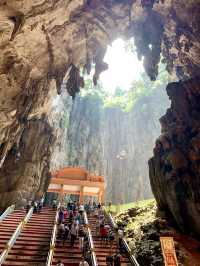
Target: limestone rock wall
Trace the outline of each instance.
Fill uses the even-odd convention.
[[[148,160],[152,153],[154,142],[160,131],[159,118],[165,111],[169,103],[164,88],[156,90],[149,96],[145,96],[141,98],[130,112],[123,112],[120,107],[112,108],[103,108],[103,104],[100,100],[93,97],[76,97],[70,116],[69,126],[67,138],[68,142],[67,148],[68,154],[67,164],[74,166],[79,166],[86,167],[88,170],[105,176],[107,188],[106,189],[106,200],[116,203],[124,203],[152,197],[148,174]]]
[[[157,137],[160,131],[159,118],[165,111],[169,103],[164,88],[153,91],[151,95],[141,97],[131,111],[126,113],[119,108],[113,108],[105,110],[104,118],[104,123],[102,139],[103,149],[103,158],[104,172],[107,179],[107,199],[117,203],[125,203],[153,197],[152,194],[149,181],[148,168],[148,160],[152,155],[152,148]]]
[[[200,189],[199,169],[200,163],[199,157],[200,153],[200,134],[199,130],[200,120],[200,111],[199,107],[200,91],[200,78],[196,78],[181,82],[170,83],[167,87],[167,92],[171,102],[171,106],[160,120],[162,129],[162,135],[157,139],[154,151],[154,155],[149,162],[150,178],[152,189],[158,205],[159,209],[170,213],[182,230],[195,233],[195,236],[200,236],[200,227],[199,223],[200,217]]]
[[[5,162],[0,170],[0,208],[3,209],[9,205],[15,203],[17,206],[26,204],[26,198],[34,199],[35,195],[41,197],[43,193],[47,188],[49,179],[50,159],[53,146],[55,140],[52,131],[52,129],[46,121],[45,118],[42,118],[38,120],[32,120],[27,122],[27,126],[23,133],[18,147],[15,146],[9,151],[8,158]]]
[[[102,155],[102,146],[101,133],[103,129],[102,126],[102,102],[98,99],[90,97],[77,97],[74,102],[70,115],[68,135],[66,136],[68,145],[67,154],[67,164],[71,166],[77,166],[84,167],[91,172],[98,174],[103,174]]]
[[[56,135],[56,139],[55,143],[53,147],[53,151],[50,164],[50,171],[54,171],[67,165],[68,165],[68,152],[67,152],[69,148],[68,145],[68,133],[70,129],[70,115],[72,108],[72,100],[71,98],[66,91],[62,91],[61,95],[57,95],[57,96],[54,100],[53,108],[52,113],[53,114],[51,119],[52,123],[52,127],[53,127]]]
[[[42,115],[46,115],[46,122],[51,126],[49,119],[51,111],[50,107],[56,86],[57,93],[61,93],[61,84],[65,76],[66,84],[65,89],[73,96],[84,84],[81,71],[83,69],[89,73],[93,62],[95,66],[94,83],[96,83],[100,72],[108,68],[103,59],[107,45],[120,36],[127,38],[134,36],[139,58],[144,55],[144,66],[151,79],[155,79],[157,72],[157,68],[161,52],[169,70],[176,72],[179,77],[183,78],[199,74],[200,56],[199,37],[200,25],[199,21],[200,1],[196,0],[88,0],[38,0],[34,1],[20,0],[1,0],[0,5],[0,168],[5,169],[5,165],[10,165],[10,151],[22,141],[23,134],[29,130],[27,121],[34,119],[40,120]],[[8,190],[8,184],[4,181],[0,188],[3,194]],[[20,172],[22,167],[26,169],[26,165],[18,165],[15,172]],[[15,180],[17,175],[14,171],[11,179]],[[23,190],[22,184],[18,189]],[[35,179],[34,172],[31,178]],[[37,167],[41,167],[39,161]],[[6,178],[3,173],[2,179]],[[25,175],[23,179],[26,184]]]

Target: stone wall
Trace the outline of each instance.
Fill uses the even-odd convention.
[[[44,118],[40,118],[42,119],[28,121],[26,128],[23,132],[22,136],[19,143],[14,146],[9,152],[8,157],[9,160],[6,160],[3,166],[0,170],[0,209],[3,209],[13,203],[18,206],[26,204],[26,199],[34,199],[36,195],[36,197],[41,197],[46,189],[47,189],[50,176],[49,172],[50,170],[50,160],[51,154],[55,139],[52,129]]]
[[[172,216],[180,228],[187,232],[192,232],[196,234],[200,237],[200,227],[199,223],[200,217],[200,180],[199,176],[200,164],[200,110],[199,106],[200,92],[200,78],[196,78],[181,82],[170,83],[167,87],[167,93],[171,101],[171,106],[160,120],[162,129],[162,135],[157,139],[154,151],[154,156],[150,159],[149,164],[151,186],[159,208]]]
[[[130,38],[134,36],[139,58],[144,57],[144,67],[150,78],[155,80],[161,53],[167,65],[167,69],[172,72],[176,72],[179,78],[187,78],[199,75],[200,57],[199,37],[200,27],[199,19],[200,7],[199,1],[193,0],[107,0],[58,0],[54,1],[46,0],[29,1],[25,0],[1,0],[0,5],[0,142],[0,166],[3,172],[1,176],[0,187],[3,194],[9,190],[9,183],[4,181],[7,177],[5,165],[11,165],[12,161],[11,152],[22,141],[24,132],[29,132],[27,120],[31,122],[32,118],[40,120],[42,114],[47,117],[46,124],[51,111],[49,107],[55,87],[59,93],[64,76],[67,80],[65,88],[73,97],[80,88],[84,86],[84,82],[81,76],[80,70],[84,69],[89,73],[91,69],[91,64],[95,64],[94,83],[96,83],[100,73],[108,67],[103,61],[107,45],[118,37]],[[10,179],[16,180],[21,168],[26,169],[26,165],[18,165],[17,169],[10,172]],[[26,176],[22,175],[23,182],[18,187],[18,191],[24,191],[23,183],[26,183]],[[33,184],[36,177],[35,169],[31,175]],[[197,169],[193,169],[196,178],[198,174]],[[42,171],[38,171],[40,180]],[[28,183],[25,190],[29,191]],[[20,153],[25,154],[25,149]],[[41,164],[37,163],[40,170]]]
[[[106,194],[106,200],[116,203],[123,203],[152,197],[148,174],[148,160],[152,153],[154,142],[160,131],[159,118],[165,111],[168,105],[168,100],[164,88],[155,90],[150,96],[143,96],[130,112],[124,112],[120,107],[112,108],[103,108],[103,104],[100,99],[92,97],[76,97],[72,110],[70,114],[69,128],[67,137],[68,141],[67,149],[68,155],[67,165],[86,167],[90,171],[105,175],[107,185]]]

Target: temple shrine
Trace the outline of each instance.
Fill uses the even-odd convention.
[[[83,204],[84,198],[84,196],[92,196],[97,197],[98,201],[100,203],[104,202],[105,186],[105,180],[103,176],[98,176],[94,174],[89,173],[86,169],[82,168],[65,167],[52,173],[50,182],[47,193],[48,192],[60,193],[59,194],[61,200],[63,199],[65,195],[79,195],[79,202]]]

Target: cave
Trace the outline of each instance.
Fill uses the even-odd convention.
[[[193,0],[82,0],[31,1],[3,0],[0,4],[0,136],[0,208],[4,209],[13,203],[24,205],[27,199],[43,194],[47,189],[52,169],[59,166],[59,160],[52,162],[52,155],[54,150],[59,148],[59,133],[55,128],[55,114],[52,109],[52,103],[55,99],[57,94],[61,95],[64,90],[74,99],[76,95],[84,86],[83,72],[90,73],[92,65],[95,69],[92,82],[97,85],[100,73],[106,70],[109,66],[103,61],[108,45],[118,38],[129,39],[134,37],[138,58],[143,58],[144,67],[147,74],[151,80],[156,80],[158,73],[158,65],[161,60],[166,64],[166,68],[170,75],[175,75],[178,81],[167,84],[166,91],[172,105],[160,119],[161,127],[161,135],[157,138],[153,152],[154,156],[149,159],[149,174],[151,186],[159,210],[167,213],[176,223],[181,230],[200,238],[200,180],[199,176],[200,166],[200,135],[199,118],[200,80],[199,76],[200,64],[200,47],[199,43],[200,21],[200,2]]]

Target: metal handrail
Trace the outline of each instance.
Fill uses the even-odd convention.
[[[8,215],[14,211],[15,207],[15,205],[12,205],[10,206],[4,211],[0,217],[0,222],[4,220],[7,216]]]
[[[139,266],[139,264],[133,254],[131,254],[131,250],[125,238],[123,238],[122,241],[125,248],[129,255],[130,260],[132,265],[137,266]]]
[[[92,264],[94,266],[98,266],[96,255],[94,249],[93,239],[92,236],[88,221],[87,215],[85,211],[84,212],[84,220],[86,227],[87,225],[88,237],[89,243],[91,252]]]
[[[6,245],[5,249],[3,251],[0,256],[0,264],[1,266],[3,262],[4,263],[9,252],[13,246],[16,240],[20,234],[26,224],[32,215],[33,211],[33,207],[32,206],[26,215],[19,224],[15,231]]]
[[[55,216],[54,227],[53,227],[51,239],[50,246],[47,259],[46,264],[46,266],[50,266],[52,264],[52,260],[53,258],[54,252],[56,241],[58,226],[59,211],[60,207],[60,202],[57,207],[56,215]]]
[[[122,241],[125,249],[129,256],[130,261],[132,265],[137,266],[139,266],[139,264],[136,259],[134,255],[131,252],[131,250],[124,236],[122,240]],[[118,229],[118,226],[114,220],[111,214],[106,212],[105,209],[104,210],[110,221],[112,227],[116,230]]]

